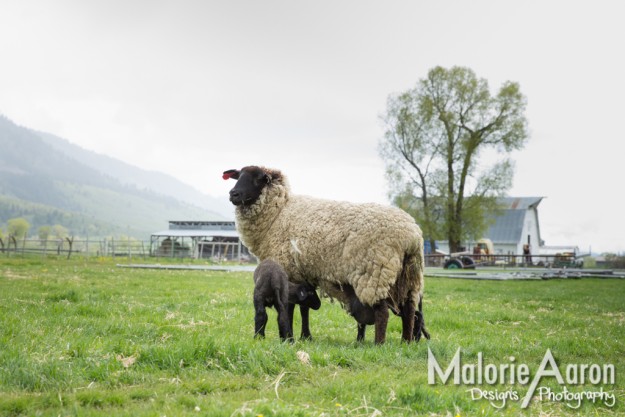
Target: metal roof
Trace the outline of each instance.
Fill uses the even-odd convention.
[[[535,207],[541,202],[544,197],[506,197],[499,199],[499,204],[502,204],[504,209],[509,210],[526,210],[531,207]]]
[[[169,221],[169,230],[235,230],[236,226],[234,221]]]
[[[506,244],[516,244],[520,242],[522,237],[524,222],[526,214],[529,209],[537,209],[538,204],[542,201],[543,197],[506,197],[500,199],[503,209],[501,215],[495,217],[495,222],[489,228],[486,235],[493,243]]]
[[[236,230],[166,230],[160,232],[152,233],[152,237],[190,237],[194,238],[209,237],[239,237],[239,236]]]
[[[489,228],[486,235],[492,242],[501,244],[504,243],[516,244],[520,241],[526,212],[526,210],[506,210],[499,216],[497,216],[495,222]]]

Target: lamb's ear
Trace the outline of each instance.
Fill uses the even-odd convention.
[[[304,286],[300,286],[298,289],[297,293],[298,299],[300,302],[303,301],[308,297],[308,293],[305,287]]]
[[[239,179],[240,171],[235,169],[231,169],[231,170],[224,171],[222,177],[225,180],[227,180],[231,178],[237,180]]]

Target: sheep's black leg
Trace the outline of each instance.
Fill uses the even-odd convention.
[[[413,340],[415,321],[415,316],[416,312],[415,305],[410,301],[408,301],[401,306],[402,330],[402,340],[403,340],[409,343]]]
[[[365,337],[366,325],[367,324],[364,324],[358,323],[358,328],[357,341],[359,342],[363,342]]]
[[[302,305],[300,305],[300,311],[302,323],[301,335],[301,339],[308,340],[312,340],[312,338],[309,326],[309,314],[310,308]]]
[[[265,328],[268,318],[265,308],[264,304],[255,300],[254,299],[255,315],[255,333],[254,337],[258,337],[263,338],[265,337]]]
[[[388,326],[388,319],[389,315],[388,308],[386,301],[383,300],[373,306],[374,311],[375,323],[375,344],[381,344],[385,343],[387,324]]]
[[[418,309],[415,313],[415,318],[413,338],[417,343],[423,335],[428,341],[430,337],[430,333],[426,330],[425,325],[424,319],[422,311],[422,298],[420,298],[418,305]]]

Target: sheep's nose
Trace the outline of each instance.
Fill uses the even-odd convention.
[[[238,205],[242,200],[241,194],[239,191],[232,189],[230,192],[230,200],[233,204]]]

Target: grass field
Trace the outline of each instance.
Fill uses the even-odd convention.
[[[625,415],[623,372],[625,368],[625,280],[599,279],[488,282],[426,277],[425,317],[433,340],[408,345],[400,342],[401,320],[391,317],[385,346],[374,346],[372,326],[363,345],[356,343],[356,323],[337,305],[324,298],[321,310],[310,315],[314,341],[279,343],[274,313],[270,313],[266,340],[253,340],[252,273],[121,269],[106,259],[72,260],[0,257],[0,415],[93,416],[494,416]],[[533,376],[549,348],[563,371],[566,364],[614,364],[616,371],[616,384],[558,385],[555,378],[544,378],[539,384],[560,393],[564,388],[574,392],[603,390],[616,396],[615,406],[585,400],[579,409],[571,409],[565,401],[534,400],[523,410],[520,401],[508,401],[506,407],[497,410],[487,399],[472,399],[470,388],[503,392],[517,391],[521,397],[529,390],[525,384],[481,385],[428,384],[428,346],[444,369],[460,347],[463,364],[476,364],[480,352],[485,364],[513,364],[528,364]],[[298,351],[307,353],[309,364],[298,359]],[[300,328],[296,317],[296,335]]]

